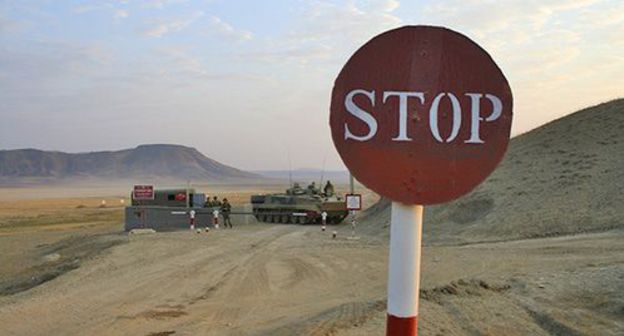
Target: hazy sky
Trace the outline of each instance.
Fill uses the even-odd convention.
[[[372,37],[388,29],[413,24],[443,25],[463,33],[488,50],[510,81],[515,101],[513,134],[521,133],[583,107],[624,96],[624,1],[569,0],[451,1],[289,1],[183,0],[95,1],[0,1],[0,149],[31,147],[75,152],[129,148],[144,143],[176,143],[196,147],[205,154],[224,163],[249,170],[287,168],[289,155],[293,167],[320,167],[325,157],[327,169],[343,168],[331,141],[328,123],[330,94],[334,79],[350,55]]]

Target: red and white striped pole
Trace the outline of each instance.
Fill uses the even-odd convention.
[[[213,222],[215,229],[219,229],[219,219],[218,214],[219,216],[219,212],[218,210],[214,210],[213,213]]]
[[[387,321],[386,336],[413,336],[417,335],[420,274],[421,246],[423,209],[423,205],[407,205],[392,201],[391,214],[389,261],[388,295],[387,306]]]
[[[196,229],[195,228],[195,214],[196,214],[195,210],[190,210],[189,214],[190,228],[192,230]]]

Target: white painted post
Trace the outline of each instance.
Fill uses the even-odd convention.
[[[219,229],[219,210],[215,209],[214,211],[213,209],[213,222],[215,229]]]
[[[423,205],[406,205],[392,201],[391,214],[389,261],[388,295],[387,308],[387,336],[417,336],[418,307],[420,275],[421,249]]]
[[[355,238],[356,236],[355,232],[356,228],[356,212],[355,210],[351,210],[350,213],[351,218],[352,234],[351,238]]]
[[[190,228],[192,230],[196,229],[195,228],[195,214],[196,214],[195,210],[190,210],[189,214]]]

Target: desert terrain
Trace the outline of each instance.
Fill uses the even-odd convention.
[[[345,224],[329,228],[338,232],[336,240],[317,226],[265,224],[243,216],[234,217],[234,229],[200,233],[184,232],[131,235],[122,232],[122,213],[119,198],[108,196],[106,209],[101,207],[101,197],[42,199],[3,201],[0,206],[0,257],[0,326],[4,335],[378,335],[384,334],[387,254],[387,237],[371,233],[384,224],[378,220],[379,205],[360,215],[356,239],[350,239],[352,226]],[[426,245],[423,252],[420,331],[424,335],[618,335],[624,332],[624,294],[621,290],[624,279],[624,230],[559,237],[458,245]],[[230,191],[230,197],[240,202],[246,193],[238,187]],[[368,193],[367,206],[377,199]]]
[[[234,229],[197,233],[186,231],[134,235],[123,232],[123,203],[130,187],[77,188],[58,185],[46,187],[14,186],[0,189],[0,328],[2,335],[384,335],[389,213],[389,202],[360,186],[366,210],[358,214],[357,239],[350,239],[352,227],[347,223],[330,227],[326,233],[313,224],[308,226],[258,223],[249,216],[233,216]],[[419,327],[421,335],[624,335],[624,204],[622,196],[624,163],[624,99],[589,108],[513,139],[504,162],[488,180],[470,194],[452,203],[425,208],[424,240]],[[284,184],[224,185],[196,185],[197,190],[233,200],[235,207],[244,207],[252,193],[282,191]],[[340,185],[337,192],[344,193],[347,185]]]

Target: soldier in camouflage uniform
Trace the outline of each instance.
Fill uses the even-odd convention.
[[[323,190],[325,195],[325,196],[329,197],[334,195],[334,187],[329,180],[328,180]]]
[[[214,196],[212,202],[211,201],[211,206],[216,208],[221,207],[222,204],[221,201],[218,200],[217,196]]]
[[[228,224],[230,228],[233,228],[232,225],[230,218],[231,206],[227,199],[228,198],[224,198],[222,203],[220,207],[220,211],[222,215],[224,228],[228,228]]]
[[[317,189],[314,181],[309,185],[308,185],[307,189],[307,193],[310,194],[314,194],[312,195],[318,194],[318,189]]]

